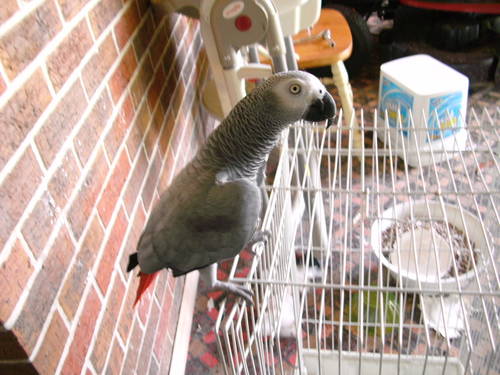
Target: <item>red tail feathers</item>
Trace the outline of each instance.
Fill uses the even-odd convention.
[[[140,272],[139,271],[139,275],[140,279],[136,294],[136,298],[133,306],[135,307],[135,306],[138,302],[144,293],[147,289],[153,282],[158,274],[158,272],[153,273],[151,274],[147,274]]]

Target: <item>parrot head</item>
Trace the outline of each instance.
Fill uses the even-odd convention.
[[[280,112],[280,116],[287,115],[289,121],[294,122],[300,120],[315,122],[327,120],[327,127],[331,125],[336,114],[336,106],[332,97],[321,82],[314,75],[301,71],[290,71],[283,73],[279,73],[270,78],[269,83],[270,103],[277,104],[275,109]]]

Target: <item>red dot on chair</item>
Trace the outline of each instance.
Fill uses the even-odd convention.
[[[250,17],[246,15],[241,15],[236,18],[235,23],[236,28],[240,31],[246,31],[251,28],[252,24],[252,21]]]

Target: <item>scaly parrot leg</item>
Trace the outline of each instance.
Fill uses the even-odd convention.
[[[247,287],[237,284],[229,282],[225,282],[217,280],[217,263],[214,264],[199,270],[200,276],[204,281],[207,289],[216,290],[221,290],[226,292],[231,293],[243,298],[251,305],[253,305],[253,293],[251,289]]]

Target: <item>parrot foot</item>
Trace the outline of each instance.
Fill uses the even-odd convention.
[[[271,236],[271,232],[268,230],[257,230],[248,244],[248,248],[251,250],[253,254],[257,253],[256,249],[254,249],[254,245],[261,242],[267,242]]]
[[[219,290],[234,294],[245,299],[250,305],[253,305],[253,293],[251,289],[240,284],[230,282],[222,281],[217,280],[217,262],[211,265],[206,267],[199,270],[200,276],[205,282],[205,287],[209,290]]]
[[[217,290],[226,291],[224,292],[230,293],[243,298],[245,301],[251,305],[253,305],[253,291],[249,288],[242,285],[229,282],[216,281],[216,282],[212,289]]]

